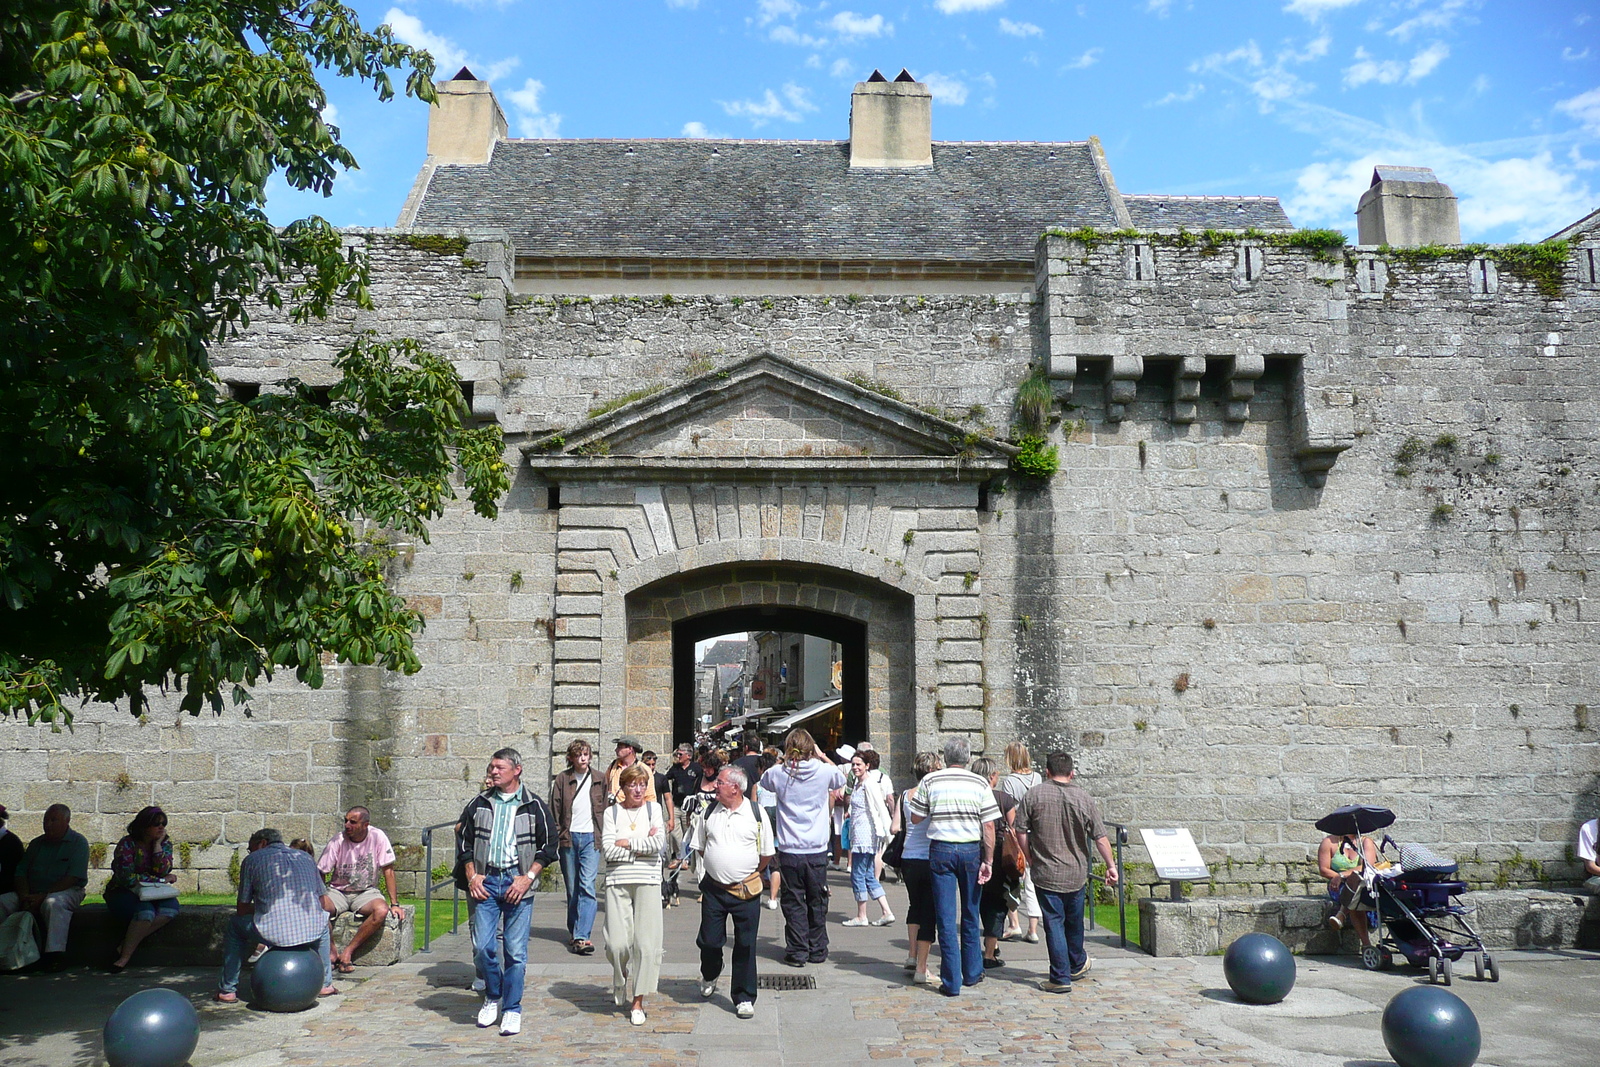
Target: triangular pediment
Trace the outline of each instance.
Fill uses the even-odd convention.
[[[527,447],[530,464],[541,468],[566,467],[574,459],[609,468],[794,471],[815,466],[836,470],[897,468],[907,475],[918,469],[969,468],[966,477],[989,476],[1007,466],[1015,447],[860,385],[774,354],[761,354],[660,391],[583,422],[564,433],[549,436]]]

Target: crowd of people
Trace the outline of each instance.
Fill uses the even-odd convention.
[[[886,863],[904,880],[910,980],[955,997],[1000,965],[1001,940],[1038,940],[1041,922],[1051,964],[1041,989],[1064,993],[1090,969],[1082,938],[1083,897],[1094,843],[1112,884],[1119,877],[1095,803],[1074,781],[1071,757],[1052,753],[1041,777],[1021,743],[1007,748],[1005,770],[988,758],[972,760],[964,737],[914,757],[914,780],[897,790],[870,743],[826,753],[805,729],[796,729],[775,749],[751,731],[732,751],[680,745],[666,771],[634,736],[615,738],[615,759],[601,771],[588,741],[572,741],[547,793],[526,782],[521,755],[512,747],[497,750],[457,822],[457,879],[470,898],[474,961],[483,998],[476,1023],[509,1036],[520,1032],[534,887],[547,867],[559,863],[566,889],[565,936],[568,952],[589,956],[603,889],[605,946],[614,1001],[636,1025],[646,1022],[646,999],[657,992],[663,954],[663,909],[678,904],[684,878],[698,891],[701,994],[712,998],[726,964],[735,1015],[753,1018],[757,996],[755,952],[762,910],[782,910],[783,964],[800,969],[829,959],[829,872],[848,871],[855,907],[844,926],[887,927],[899,923],[885,891]],[[351,971],[354,956],[398,910],[392,843],[363,807],[347,811],[341,833],[319,850],[269,828],[254,832],[239,870],[236,912],[224,932],[224,959],[215,1001],[235,1003],[243,963],[271,949],[314,947],[324,961],[323,996],[336,994],[335,973]],[[62,804],[45,813],[44,832],[24,849],[0,819],[0,915],[31,911],[44,929],[45,966],[60,967],[71,917],[87,891],[89,847]],[[137,814],[113,852],[106,904],[128,925],[108,967],[119,971],[179,910],[166,813],[150,806]],[[347,944],[334,946],[329,922],[347,912],[358,920]],[[942,945],[936,978],[927,969],[933,944]]]
[[[1041,924],[1051,964],[1039,988],[1064,993],[1091,968],[1083,944],[1084,895],[1093,860],[1104,862],[1108,885],[1119,876],[1096,803],[1075,781],[1071,756],[1052,753],[1041,776],[1021,743],[1007,747],[1005,771],[991,759],[972,760],[966,739],[952,737],[941,751],[916,755],[913,782],[898,792],[870,743],[828,754],[805,729],[795,729],[773,750],[750,732],[733,752],[680,745],[667,770],[632,735],[615,738],[615,760],[602,772],[588,741],[573,740],[545,799],[526,784],[520,754],[506,747],[492,756],[483,791],[469,802],[458,823],[459,870],[471,900],[475,966],[484,998],[476,1023],[509,1036],[520,1032],[532,887],[547,866],[559,862],[566,888],[565,945],[572,954],[591,955],[603,860],[604,938],[614,1002],[637,1026],[646,1022],[647,998],[657,993],[663,953],[663,909],[676,905],[685,873],[699,890],[700,993],[713,998],[726,964],[730,970],[730,998],[738,1018],[753,1018],[757,996],[755,952],[762,910],[783,910],[783,963],[797,969],[828,960],[829,871],[848,870],[856,910],[842,925],[885,927],[898,923],[883,887],[885,863],[898,870],[907,890],[907,968],[913,981],[954,997],[999,965],[1001,940],[1038,940]],[[937,978],[927,967],[934,943],[942,944]]]

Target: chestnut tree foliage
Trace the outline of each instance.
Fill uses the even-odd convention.
[[[62,725],[83,700],[121,701],[141,715],[151,689],[178,689],[189,713],[248,698],[248,686],[284,667],[315,687],[328,659],[411,672],[420,667],[412,641],[422,622],[386,584],[380,530],[420,539],[462,485],[478,514],[491,518],[508,483],[498,430],[467,427],[460,386],[450,365],[410,343],[361,338],[336,359],[343,378],[326,396],[294,382],[244,403],[233,401],[212,372],[206,347],[247,326],[249,307],[287,308],[300,321],[325,314],[337,299],[367,307],[368,265],[319,217],[276,228],[264,214],[265,184],[274,173],[295,188],[329,191],[337,170],[355,162],[323,117],[318,71],[369,81],[382,99],[393,95],[389,71],[405,70],[407,94],[432,100],[431,58],[395,42],[385,26],[368,33],[345,6],[320,0],[29,0],[0,7],[0,714]]]

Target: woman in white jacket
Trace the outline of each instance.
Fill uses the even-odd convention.
[[[875,750],[856,752],[851,761],[851,769],[855,778],[850,791],[850,824],[851,882],[858,909],[856,918],[845,921],[844,926],[891,925],[895,920],[875,871],[877,854],[894,834],[883,778],[878,772],[880,757]],[[868,921],[867,910],[869,900],[876,900],[882,912],[880,919]]]
[[[636,763],[623,770],[619,778],[622,800],[610,805],[603,816],[602,837],[607,864],[605,930],[606,951],[613,968],[613,994],[616,1005],[623,1006],[631,995],[630,1020],[634,1026],[645,1023],[644,996],[657,991],[663,948],[661,880],[661,857],[667,833],[661,804],[644,800],[652,779],[645,767]]]

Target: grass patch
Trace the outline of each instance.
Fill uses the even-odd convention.
[[[432,938],[437,939],[451,932],[452,920],[451,897],[447,891],[442,897],[437,895],[434,899],[431,918]],[[233,906],[236,902],[236,895],[230,894],[189,893],[179,895],[180,906]],[[423,902],[421,898],[401,897],[401,905],[414,911],[413,929],[416,948],[420,949],[423,944],[423,930],[422,926]],[[468,910],[466,904],[466,895],[462,894],[459,916],[461,928],[466,928]]]
[[[1096,927],[1094,932],[1109,932],[1114,936],[1118,931],[1118,911],[1115,903],[1096,905],[1094,910]],[[1140,930],[1138,904],[1137,900],[1130,898],[1126,901],[1127,931],[1127,940],[1130,945],[1138,945]]]

